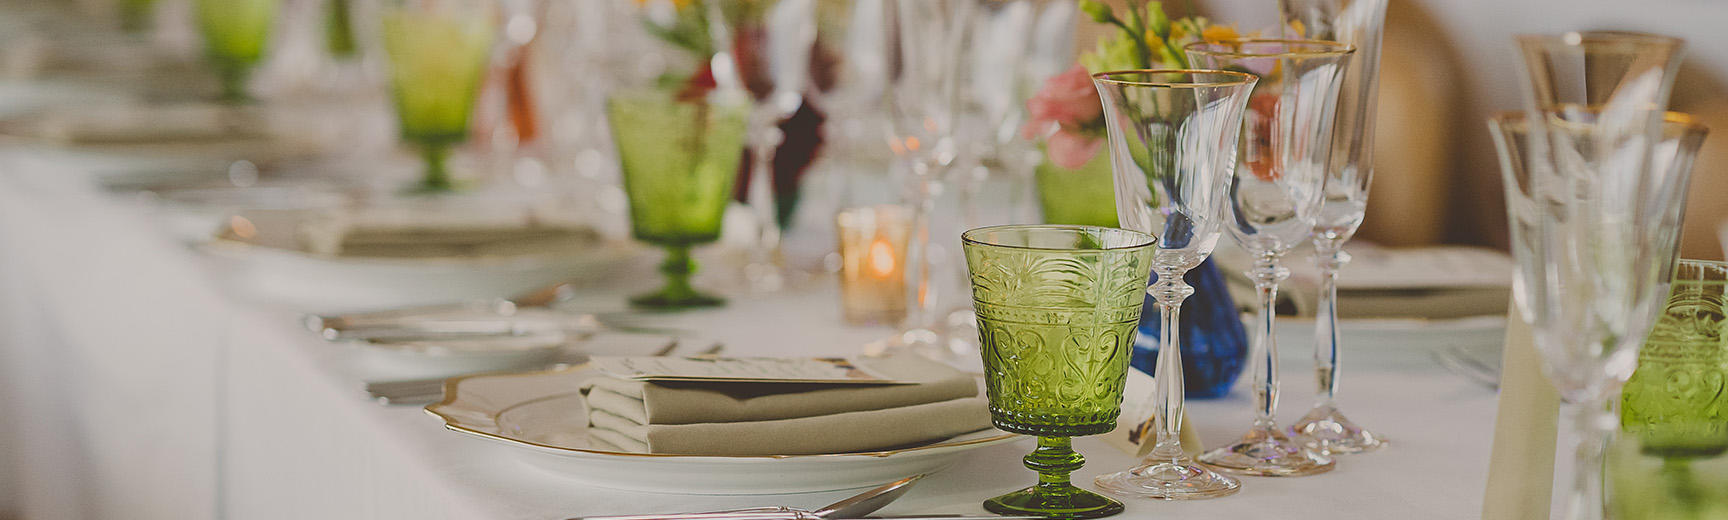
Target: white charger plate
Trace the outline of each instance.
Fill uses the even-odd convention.
[[[587,415],[578,389],[583,381],[599,375],[595,369],[579,366],[555,371],[461,377],[446,382],[444,401],[427,407],[428,413],[443,420],[448,429],[512,447],[511,453],[524,462],[589,485],[608,488],[665,493],[723,495],[780,494],[862,488],[944,468],[969,451],[1024,438],[990,428],[919,447],[865,453],[762,456],[711,456],[626,453],[591,449],[587,441]]]

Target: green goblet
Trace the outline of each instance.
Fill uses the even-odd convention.
[[[262,59],[279,6],[279,0],[195,0],[196,17],[208,60],[218,75],[221,85],[221,99],[235,103],[247,101],[246,83],[254,66]]]
[[[390,64],[390,86],[402,139],[419,149],[426,163],[426,169],[421,182],[412,190],[427,193],[449,192],[456,189],[445,164],[451,149],[467,139],[469,121],[493,46],[497,24],[492,3],[481,0],[449,0],[424,2],[398,2],[386,9],[382,17],[383,37]]]
[[[1083,466],[1083,457],[1072,450],[1070,437],[1105,433],[1115,429],[1132,348],[1155,253],[1153,236],[1121,229],[1080,226],[1030,225],[979,228],[963,233],[963,245],[970,274],[992,420],[999,429],[1038,437],[1038,448],[1023,459],[1026,466],[1040,474],[1037,485],[987,500],[983,506],[994,513],[1072,518],[1097,518],[1122,512],[1122,503],[1071,485],[1069,474]]]
[[[688,253],[692,246],[715,241],[719,237],[723,213],[729,203],[744,147],[749,110],[748,103],[725,104],[676,99],[671,92],[651,91],[616,96],[608,101],[608,115],[623,170],[623,182],[629,203],[634,238],[666,248],[669,255],[659,268],[668,281],[661,290],[631,298],[633,305],[650,308],[671,309],[721,305],[725,300],[697,292],[688,281],[696,266]]]

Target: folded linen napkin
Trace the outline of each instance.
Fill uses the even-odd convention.
[[[629,452],[719,455],[790,455],[868,451],[933,441],[990,427],[987,399],[979,395],[976,377],[909,353],[885,357],[859,359],[856,363],[891,380],[915,382],[908,385],[848,385],[775,383],[647,382],[600,376],[585,384],[590,439],[598,448]]]
[[[917,383],[908,385],[833,385],[829,384],[644,382],[608,377],[591,379],[586,389],[588,405],[594,410],[607,412],[640,424],[680,424],[774,420],[899,407],[977,396],[979,392],[975,376],[913,354],[897,354],[883,357],[857,359],[857,364],[888,379]]]
[[[640,424],[604,411],[590,413],[590,441],[596,448],[637,453],[668,453],[722,456],[797,455],[872,451],[935,441],[990,427],[988,401],[984,397],[971,397],[902,407],[777,420],[680,424]]]

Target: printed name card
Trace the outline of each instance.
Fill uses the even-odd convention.
[[[781,358],[681,357],[614,357],[596,356],[589,361],[590,365],[607,374],[620,378],[644,381],[743,382],[860,384],[875,385],[906,384],[911,383],[888,379],[847,359],[841,358]]]

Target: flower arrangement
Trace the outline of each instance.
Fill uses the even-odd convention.
[[[1181,47],[1196,41],[1219,41],[1240,38],[1234,26],[1212,24],[1207,18],[1194,16],[1172,19],[1165,14],[1161,1],[1131,1],[1120,15],[1098,0],[1080,0],[1080,9],[1095,22],[1116,27],[1118,31],[1100,39],[1094,49],[1083,54],[1072,68],[1048,79],[1027,104],[1028,123],[1022,132],[1029,139],[1043,138],[1047,159],[1056,166],[1067,169],[1079,169],[1098,154],[1103,145],[1105,133],[1101,102],[1092,84],[1091,73],[1118,70],[1163,68],[1168,69],[1190,68]]]

